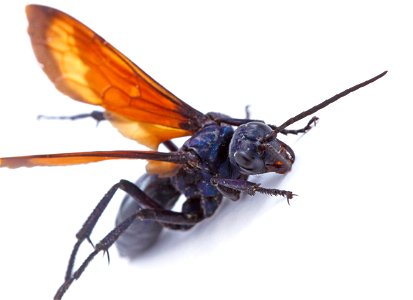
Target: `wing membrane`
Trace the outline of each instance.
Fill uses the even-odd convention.
[[[117,128],[121,119],[124,126],[126,121],[139,130],[135,131],[121,131],[124,135],[152,148],[156,148],[160,142],[181,136],[190,135],[202,126],[206,119],[205,115],[194,109],[160,85],[131,61],[102,38],[80,22],[64,13],[52,8],[36,5],[29,5],[26,9],[29,25],[28,29],[35,55],[49,78],[61,92],[76,100],[103,107],[114,116],[112,120]],[[154,136],[148,140],[149,135]]]
[[[190,158],[187,153],[177,152],[171,152],[169,153],[153,151],[96,151],[92,152],[86,152],[64,153],[55,154],[33,155],[28,156],[6,157],[0,158],[0,167],[14,168],[42,166],[62,166],[82,164],[117,159],[146,159],[154,162],[158,162],[171,172],[175,169],[179,169],[180,165],[188,161]]]

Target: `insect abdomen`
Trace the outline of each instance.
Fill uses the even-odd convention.
[[[117,247],[121,256],[125,256],[131,258],[135,257],[153,245],[157,240],[163,228],[161,224],[153,221],[140,221],[136,220],[119,238],[116,242]],[[180,194],[171,184],[169,178],[160,178],[156,175],[145,174],[138,179],[136,185],[155,201],[167,210],[171,209],[178,199]],[[142,208],[131,196],[127,195],[123,200],[116,219],[116,226],[133,214],[138,210]]]

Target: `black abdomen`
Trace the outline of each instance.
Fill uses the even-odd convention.
[[[121,256],[132,258],[147,249],[155,243],[160,234],[163,227],[159,223],[152,221],[141,221],[137,220],[116,240],[116,245]],[[178,199],[180,195],[172,185],[170,179],[171,178],[160,178],[156,175],[145,174],[138,179],[136,185],[155,201],[167,210],[171,209]],[[116,219],[116,225],[120,224],[120,223],[138,210],[142,208],[131,196],[127,195],[123,200]]]

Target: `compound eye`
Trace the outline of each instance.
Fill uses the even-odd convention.
[[[235,159],[238,164],[245,167],[250,167],[252,163],[252,159],[246,152],[242,151],[237,151],[234,156],[235,156]]]
[[[243,169],[250,172],[258,172],[262,170],[264,164],[262,160],[244,151],[236,151],[234,155],[235,160],[238,165]]]

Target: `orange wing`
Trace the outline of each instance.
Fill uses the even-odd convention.
[[[201,127],[206,120],[206,116],[191,107],[179,99],[159,84],[121,53],[113,47],[102,38],[77,20],[62,12],[49,7],[37,5],[29,5],[26,9],[29,25],[28,31],[31,38],[32,46],[36,56],[44,71],[58,90],[74,99],[91,104],[101,106],[106,109],[108,118],[121,133],[155,150],[161,142],[178,137],[190,135]]]
[[[41,166],[63,166],[81,164],[110,160],[121,159],[140,159],[155,160],[158,162],[173,164],[182,164],[191,160],[191,155],[187,153],[175,152],[140,151],[122,151],[116,150],[114,151],[103,151],[85,152],[63,153],[53,154],[35,155],[11,157],[4,157],[0,158],[0,167],[15,168]]]

